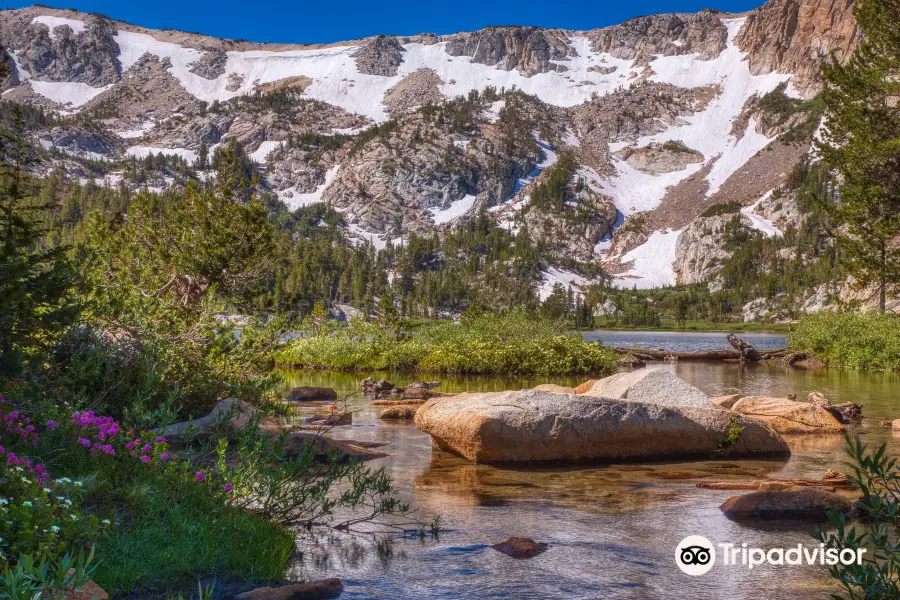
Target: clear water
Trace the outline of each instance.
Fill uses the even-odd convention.
[[[765,548],[811,543],[809,523],[749,526],[724,519],[718,506],[735,492],[704,490],[694,485],[701,481],[750,478],[763,474],[779,477],[819,477],[828,468],[842,468],[844,460],[841,437],[806,437],[790,440],[793,454],[787,461],[705,461],[627,465],[585,465],[549,468],[503,468],[472,464],[432,448],[430,439],[413,425],[378,421],[376,408],[356,394],[366,373],[288,372],[288,385],[325,385],[349,395],[354,412],[354,425],[333,430],[334,437],[381,442],[389,456],[368,464],[387,469],[395,481],[399,495],[419,509],[416,518],[425,521],[438,514],[450,530],[435,540],[398,536],[388,545],[377,546],[366,536],[339,536],[314,543],[301,540],[302,555],[292,575],[309,578],[340,577],[346,587],[342,598],[401,599],[446,598],[692,598],[769,599],[825,598],[834,588],[822,566],[741,568],[718,566],[701,578],[684,575],[674,564],[674,547],[685,536],[700,533],[714,542],[744,543]],[[889,418],[900,417],[900,379],[896,375],[793,371],[769,366],[683,362],[652,367],[671,370],[712,396],[734,392],[782,396],[793,391],[800,397],[817,390],[836,402],[853,401],[864,405],[864,414]],[[647,344],[668,349],[708,349],[712,334],[617,334],[616,345]],[[441,391],[521,389],[545,382],[548,378],[442,377]],[[527,561],[510,558],[487,547],[513,535],[550,543],[547,552]],[[889,453],[900,457],[900,440],[874,418],[855,429],[871,443],[889,442]],[[409,375],[375,373],[403,385],[413,380]],[[573,384],[584,378],[549,378],[552,383]],[[768,347],[753,338],[758,348]]]

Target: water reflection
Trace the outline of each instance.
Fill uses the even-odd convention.
[[[510,469],[474,464],[431,448],[430,439],[413,425],[378,421],[376,408],[356,394],[364,376],[385,377],[402,386],[415,378],[403,374],[295,372],[286,375],[290,385],[329,386],[348,396],[354,413],[354,425],[333,430],[334,437],[384,443],[389,456],[369,463],[386,469],[393,477],[401,497],[420,509],[417,518],[426,521],[438,514],[450,531],[434,540],[402,535],[389,542],[343,535],[305,546],[294,575],[310,578],[340,576],[346,588],[342,598],[615,598],[705,598],[768,599],[821,598],[836,589],[821,567],[736,569],[716,566],[708,577],[691,578],[674,567],[674,546],[686,535],[701,534],[716,542],[743,542],[764,548],[811,542],[806,523],[765,528],[732,522],[722,516],[718,506],[735,492],[701,489],[694,486],[698,481],[743,480],[765,475],[788,478],[818,477],[828,468],[842,468],[844,461],[841,436],[789,438],[793,455],[788,461],[734,460]],[[900,418],[897,375],[793,371],[769,366],[681,362],[654,366],[669,369],[710,395],[736,393],[803,397],[818,390],[834,401],[863,403],[865,414]],[[443,392],[521,389],[547,381],[564,385],[579,384],[583,377],[529,378],[441,377]],[[524,536],[551,543],[549,549],[537,559],[516,561],[487,547],[511,536]],[[856,430],[872,443],[889,442],[889,453],[900,456],[900,440],[876,420],[867,420]]]

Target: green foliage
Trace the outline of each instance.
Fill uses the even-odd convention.
[[[887,443],[872,452],[857,436],[853,437],[847,432],[846,446],[854,472],[847,475],[849,482],[860,492],[861,498],[855,505],[869,522],[859,531],[855,526],[847,527],[845,514],[833,511],[828,514],[834,531],[819,529],[813,532],[813,537],[829,549],[865,550],[861,564],[837,564],[828,568],[831,577],[838,581],[844,593],[832,596],[838,600],[846,599],[886,600],[900,597],[900,541],[897,536],[900,529],[900,470],[897,466],[897,459],[887,456]]]
[[[613,371],[617,357],[616,353],[596,343],[585,342],[580,335],[566,333],[564,325],[528,315],[518,310],[501,316],[471,315],[457,323],[443,323],[424,326],[411,333],[395,329],[386,329],[378,324],[355,321],[346,326],[326,328],[291,342],[276,358],[281,364],[313,368],[354,369],[387,369],[453,373],[562,374],[588,374],[603,375]]]
[[[16,113],[17,118],[13,128],[0,133],[0,377],[20,376],[24,361],[38,356],[51,347],[61,331],[75,317],[76,309],[70,291],[74,276],[63,247],[47,245],[45,241],[55,206],[52,201],[34,194],[31,180],[25,169],[32,161],[32,150],[23,140],[20,113]]]
[[[900,233],[900,129],[900,108],[896,105],[900,91],[900,31],[896,25],[900,20],[900,5],[894,0],[864,0],[853,5],[853,14],[862,33],[862,42],[845,66],[836,60],[823,66],[825,117],[824,141],[818,147],[827,165],[840,174],[840,200],[828,206],[842,250],[841,261],[859,286],[876,285],[880,291],[880,307],[884,312],[887,287],[900,280],[900,248],[893,241]]]
[[[706,218],[730,214],[738,214],[741,208],[741,204],[736,201],[729,201],[723,203],[715,204],[706,209],[700,216]]]
[[[722,440],[712,452],[713,458],[719,458],[726,455],[729,449],[736,444],[743,429],[740,416],[736,414],[732,414],[729,421],[729,430],[726,438]]]
[[[94,554],[93,548],[87,556],[80,550],[77,560],[68,554],[55,561],[48,560],[46,556],[42,556],[36,561],[33,555],[22,555],[14,567],[6,565],[0,575],[0,598],[7,600],[54,600],[66,598],[68,594],[86,584],[95,568],[91,566]]]
[[[891,371],[900,370],[900,317],[893,314],[824,312],[803,317],[793,328],[789,336],[789,347],[795,351],[811,353],[821,358],[831,366],[849,369]]]

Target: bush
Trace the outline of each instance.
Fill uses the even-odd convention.
[[[831,532],[820,529],[814,530],[813,537],[830,549],[866,550],[861,564],[844,565],[840,563],[829,567],[829,574],[839,582],[847,596],[832,595],[839,600],[844,597],[852,599],[888,600],[900,597],[900,582],[897,575],[900,570],[900,553],[898,545],[898,532],[900,528],[900,510],[896,501],[900,494],[900,471],[897,467],[897,459],[886,456],[887,445],[883,444],[873,452],[856,437],[848,435],[846,441],[847,452],[850,456],[853,473],[848,475],[848,480],[860,492],[861,498],[856,505],[867,521],[865,528],[859,532],[855,527],[847,527],[845,516],[841,513],[830,511],[828,517],[835,529]]]
[[[900,369],[900,317],[892,314],[868,313],[838,313],[825,312],[804,317],[793,329],[789,336],[789,346],[792,350],[816,355],[831,366],[849,369],[891,371]]]
[[[275,358],[281,364],[307,368],[321,368],[347,370],[368,369],[410,370],[439,373],[570,374],[608,374],[614,369],[617,356],[615,352],[596,343],[586,342],[580,335],[567,333],[561,324],[515,311],[502,316],[468,316],[458,323],[447,323],[425,326],[410,334],[381,324],[356,321],[341,327],[324,327],[294,341]]]

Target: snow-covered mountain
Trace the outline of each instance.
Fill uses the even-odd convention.
[[[450,227],[486,207],[491,218],[509,229],[525,228],[548,247],[547,282],[584,283],[580,277],[553,264],[572,259],[603,264],[621,286],[651,287],[703,279],[718,250],[698,221],[712,205],[737,201],[748,226],[776,236],[780,230],[765,202],[808,153],[814,116],[795,100],[811,99],[820,89],[819,66],[833,52],[843,60],[858,42],[849,0],[772,0],[749,14],[702,13],[643,16],[609,28],[583,31],[548,30],[531,27],[497,27],[446,36],[379,37],[319,46],[255,44],[167,30],[151,30],[90,14],[40,7],[0,12],[0,41],[12,73],[2,85],[2,99],[37,105],[64,115],[88,115],[102,125],[98,131],[67,124],[34,133],[44,147],[57,150],[88,178],[115,183],[119,174],[92,161],[162,153],[181,156],[191,162],[229,140],[238,140],[265,173],[264,185],[292,208],[323,201],[343,213],[350,236],[383,245],[413,231]],[[535,192],[564,163],[569,182],[562,205],[532,202]],[[303,142],[313,133],[334,142],[312,148]]]

